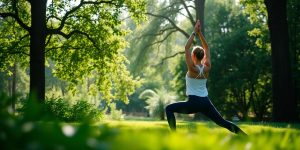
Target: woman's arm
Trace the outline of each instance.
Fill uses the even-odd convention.
[[[186,41],[185,50],[186,63],[189,71],[197,72],[197,70],[196,70],[194,65],[192,61],[191,55],[190,48],[193,43],[195,35],[194,33],[197,33],[199,30],[200,23],[198,20],[195,26],[193,34],[191,34],[187,42]]]
[[[202,33],[200,29],[198,31],[200,32],[197,32],[200,40],[201,42],[201,44],[204,50],[204,55],[203,62],[205,66],[205,71],[209,71],[211,67],[211,63],[210,50],[207,43],[205,38]],[[201,29],[201,26],[200,27]]]

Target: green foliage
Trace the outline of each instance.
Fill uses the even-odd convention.
[[[46,9],[47,34],[53,30],[59,29],[61,34],[49,34],[46,42],[46,56],[48,61],[53,61],[55,67],[51,68],[55,76],[62,80],[70,82],[69,86],[72,88],[85,78],[94,75],[94,82],[97,90],[101,92],[101,99],[109,100],[114,99],[121,99],[128,104],[128,95],[132,94],[135,88],[139,85],[138,78],[132,77],[127,69],[128,59],[123,55],[123,51],[127,46],[124,36],[129,32],[121,26],[121,20],[122,14],[130,15],[135,21],[140,21],[146,18],[144,14],[146,1],[142,0],[133,0],[101,1],[101,4],[85,4],[80,7],[81,3],[87,1],[60,1],[54,0],[49,2]],[[28,68],[29,42],[30,37],[26,30],[20,27],[13,18],[6,18],[0,20],[1,27],[0,28],[1,34],[0,51],[0,71],[4,71],[17,60],[22,61]],[[17,12],[20,18],[26,25],[30,26],[31,19],[30,10],[30,3],[23,1],[12,1],[1,0],[1,13]],[[68,15],[63,19],[64,15]]]
[[[12,75],[12,73],[11,69],[15,63],[19,63],[21,67],[24,67],[25,65],[29,65],[29,58],[27,57],[29,54],[29,35],[21,29],[21,28],[15,21],[11,19],[3,20],[0,19],[0,49],[0,72],[4,72],[8,74],[8,75]]]
[[[244,8],[243,12],[249,16],[251,22],[255,26],[249,30],[249,35],[256,38],[256,45],[261,48],[271,51],[270,42],[269,31],[267,23],[267,12],[264,0],[250,0],[252,1],[245,0],[241,0],[240,2]],[[300,54],[299,47],[300,49],[299,40],[298,40],[300,36],[299,32],[300,28],[299,23],[300,19],[299,15],[300,2],[296,0],[287,1],[287,15],[289,34],[289,44],[292,68],[294,84],[296,85],[296,91],[299,91],[300,87],[300,82],[299,78],[300,72],[299,66]],[[300,102],[299,94],[296,94],[296,99]]]
[[[0,92],[6,93],[7,95],[12,96],[12,92],[13,88],[12,86],[13,82],[13,74],[14,74],[16,78],[15,81],[16,86],[15,88],[16,92],[15,95],[17,99],[24,99],[29,91],[29,77],[26,70],[21,67],[20,64],[16,63],[14,64],[13,65],[13,67],[9,67],[7,68],[8,70],[4,72],[0,72]],[[16,69],[14,72],[14,67]],[[17,65],[15,66],[14,65]]]
[[[51,49],[54,47],[59,47],[58,49],[49,51],[49,57],[56,62],[55,63],[54,75],[66,81],[70,81],[74,84],[77,84],[86,77],[93,76],[95,84],[100,92],[103,98],[107,100],[116,99],[120,99],[125,102],[129,102],[127,96],[131,94],[138,85],[137,78],[133,78],[127,70],[126,65],[128,62],[122,53],[123,49],[126,48],[126,43],[123,36],[128,32],[120,27],[121,23],[119,19],[121,12],[121,6],[124,4],[130,13],[134,15],[135,18],[143,18],[144,1],[135,1],[127,0],[125,1],[116,1],[116,7],[112,7],[109,5],[89,5],[79,10],[74,14],[74,18],[67,19],[71,26],[68,25],[63,29],[67,32],[76,29],[88,34],[93,41],[83,35],[78,35],[74,38],[60,42],[55,42],[60,40],[61,36],[56,36],[51,39],[52,43],[47,49]],[[60,3],[58,1],[53,4],[53,7],[58,7]],[[95,18],[94,13],[99,16]],[[67,6],[62,6],[63,8]]]
[[[164,120],[165,112],[165,107],[172,102],[174,102],[176,99],[176,95],[171,92],[170,92],[163,88],[159,89],[155,89],[154,91],[149,89],[146,90],[141,93],[139,97],[141,99],[146,99],[147,106],[146,107],[149,111],[150,116],[161,118],[159,119]]]
[[[271,57],[270,50],[266,47],[257,45],[256,37],[249,36],[247,32],[257,26],[250,23],[248,16],[242,13],[243,7],[232,5],[232,6],[220,3],[214,4],[214,2],[207,3],[207,9],[211,11],[210,13],[215,15],[211,19],[207,21],[207,32],[206,36],[211,50],[212,64],[212,68],[209,79],[208,85],[210,96],[220,111],[229,119],[236,115],[241,119],[248,119],[248,112],[253,111],[256,116],[255,117],[260,120],[270,117],[271,97],[271,93],[269,89],[271,86]]]
[[[188,70],[187,71],[187,66],[185,60],[185,59],[183,56],[179,58],[177,64],[175,68],[175,72],[173,80],[173,85],[172,85],[176,92],[179,97],[179,99],[183,100],[186,99],[186,89],[185,76]]]
[[[45,105],[50,114],[54,116],[56,118],[62,121],[72,122],[77,121],[93,121],[93,122],[101,120],[103,117],[103,112],[98,108],[91,104],[86,101],[82,100],[78,101],[74,104],[72,105],[63,99],[49,99],[51,100],[47,100]]]
[[[72,110],[73,120],[78,121],[90,120],[95,121],[99,121],[103,116],[103,112],[102,112],[95,106],[87,102],[87,101],[82,100],[73,105]]]
[[[148,20],[144,22],[140,25],[135,27],[133,33],[129,37],[130,47],[127,49],[126,54],[129,58],[130,62],[131,62],[130,67],[131,72],[135,75],[139,75],[148,68],[148,64],[155,65],[159,63],[163,57],[169,56],[170,52],[174,51],[174,45],[173,41],[168,40],[173,37],[171,36],[175,37],[176,30],[169,21],[162,17],[154,17],[148,14]],[[149,0],[148,3],[147,13],[151,13],[155,14],[162,15],[172,20],[175,24],[180,23],[176,20],[180,7],[180,3],[172,0],[172,7],[169,7],[169,3],[166,1]],[[171,45],[173,46],[168,46],[168,44]]]
[[[4,19],[0,18],[0,53],[0,72],[4,72],[10,75],[12,74],[11,69],[12,66],[16,63],[20,64],[21,68],[27,65],[29,65],[29,34],[24,30],[22,28],[17,22],[17,21],[11,18]],[[18,15],[27,23],[30,23],[29,12],[29,7],[28,3],[20,2],[18,5],[19,8],[23,8],[19,11]],[[13,9],[11,5],[15,1],[11,1],[3,0],[1,2],[0,0],[1,8],[0,13],[7,12]]]
[[[70,104],[64,100],[62,99],[49,99],[51,100],[46,100],[46,102],[45,104],[49,112],[51,113],[60,120],[65,121],[71,121],[72,112],[71,111]]]
[[[39,104],[31,100],[30,103],[30,107],[25,108],[23,113],[18,116],[13,115],[9,110],[10,104],[10,98],[0,94],[0,118],[1,116],[0,125],[0,145],[1,149],[67,149],[100,149],[107,149],[106,144],[98,144],[97,141],[101,141],[114,135],[113,131],[108,129],[106,126],[101,126],[100,128],[91,126],[85,123],[81,124],[67,124],[55,121],[50,118],[46,119],[47,114],[39,105]],[[36,122],[37,117],[41,117],[47,120],[45,120]],[[99,133],[101,129],[101,135]]]
[[[110,105],[109,103],[110,112],[108,117],[113,120],[123,120],[124,118],[124,116],[122,112],[122,109],[118,110],[117,111],[116,103],[111,103]]]
[[[243,13],[248,15],[249,17],[250,22],[255,25],[252,29],[249,29],[249,35],[256,38],[256,45],[260,48],[267,49],[265,50],[271,51],[270,39],[269,34],[269,30],[267,24],[267,12],[266,7],[263,0],[250,1],[244,0],[239,1],[244,8]]]

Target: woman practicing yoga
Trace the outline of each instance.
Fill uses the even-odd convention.
[[[199,19],[195,26],[194,31],[189,38],[185,46],[185,52],[186,62],[188,69],[186,76],[186,95],[188,96],[188,100],[184,102],[179,102],[171,104],[166,107],[166,113],[168,122],[171,130],[176,130],[176,120],[173,112],[188,114],[200,112],[209,118],[217,124],[222,127],[226,128],[232,132],[239,134],[245,134],[240,128],[231,122],[224,119],[223,118],[211,102],[208,96],[208,92],[206,86],[207,78],[208,78],[211,67],[210,51],[207,43],[201,31],[201,25]],[[197,46],[193,48],[192,53],[189,51],[194,39],[197,33],[198,37],[199,36],[201,43],[203,47]]]

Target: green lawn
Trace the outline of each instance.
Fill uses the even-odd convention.
[[[238,136],[231,133],[226,129],[221,128],[211,122],[189,122],[179,121],[177,132],[173,133],[169,131],[166,121],[139,121],[129,120],[127,121],[108,121],[98,124],[98,126],[106,126],[114,130],[115,134],[107,141],[106,145],[112,149],[121,149],[126,147],[126,149],[151,149],[155,150],[162,149],[190,150],[195,149],[207,149],[222,150],[226,149],[237,150],[245,149],[246,150],[261,150],[291,149],[300,150],[300,134],[299,125],[277,124],[258,124],[244,123],[238,125],[249,135],[248,137]]]
[[[146,119],[136,120],[114,121],[108,120],[97,123],[65,123],[49,121],[41,121],[37,122],[21,121],[21,122],[9,120],[2,121],[0,131],[0,149],[26,149],[30,150],[37,149],[65,150],[63,149],[81,150],[95,149],[104,150],[191,150],[195,149],[222,150],[276,150],[280,149],[285,150],[291,149],[296,150],[300,150],[300,124],[286,124],[270,123],[266,124],[258,123],[241,123],[237,124],[250,136],[240,136],[233,134],[211,122],[195,122],[179,121],[178,124],[177,132],[170,132],[166,121],[146,120]]]

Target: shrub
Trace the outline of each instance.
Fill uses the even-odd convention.
[[[117,110],[116,105],[115,103],[112,103],[109,105],[110,109],[110,116],[109,114],[110,119],[117,120],[122,120],[124,118],[123,115],[121,108],[120,110]]]
[[[58,99],[52,99],[46,100],[46,102],[45,104],[48,112],[53,116],[60,120],[67,121],[71,121],[72,119],[72,113],[70,111],[70,104],[62,99],[60,98]]]
[[[98,121],[103,117],[103,113],[95,106],[91,104],[86,101],[80,100],[79,102],[78,100],[76,104],[72,106],[72,117],[74,121],[83,121],[87,120],[94,121]]]
[[[103,114],[101,110],[100,110],[95,106],[91,104],[86,101],[82,100],[78,101],[73,105],[70,104],[66,101],[62,99],[50,99],[46,101],[46,105],[47,111],[52,116],[60,120],[68,122],[81,121],[98,121],[102,118]]]

